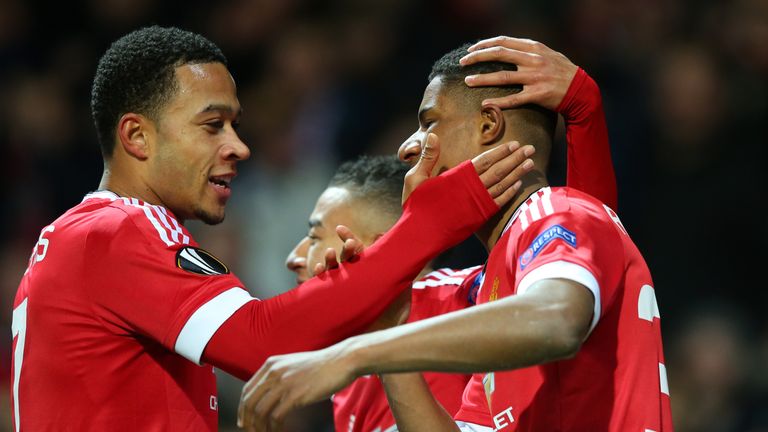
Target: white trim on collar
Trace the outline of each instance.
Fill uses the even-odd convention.
[[[83,202],[90,199],[108,199],[113,201],[120,198],[118,195],[108,190],[99,190],[86,194],[82,201]]]

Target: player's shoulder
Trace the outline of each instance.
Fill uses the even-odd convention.
[[[411,310],[409,322],[417,321],[423,319],[466,308],[473,304],[471,293],[472,284],[467,282],[475,279],[475,275],[481,271],[481,267],[477,266],[459,270],[447,268],[442,268],[429,273],[413,283],[413,288],[411,292]]]
[[[416,290],[426,290],[431,288],[450,287],[460,286],[468,276],[480,269],[480,266],[474,266],[462,269],[441,268],[428,273],[413,283],[412,288]]]
[[[412,301],[428,301],[433,300],[440,301],[455,297],[463,299],[471,284],[467,285],[466,281],[481,270],[481,266],[475,266],[463,269],[456,269],[444,268],[438,269],[427,274],[412,284]]]
[[[519,220],[523,230],[540,220],[556,215],[561,217],[574,218],[596,218],[602,220],[609,219],[610,209],[597,199],[590,195],[573,188],[565,187],[544,187],[532,194],[518,209],[515,219]]]
[[[107,191],[100,191],[86,195],[80,206],[81,212],[87,214],[89,236],[95,238],[104,238],[123,241],[130,239],[131,242],[135,241],[150,247],[171,247],[175,245],[182,245],[191,244],[192,240],[188,232],[177,220],[174,215],[162,206],[150,204],[135,198],[121,197]]]

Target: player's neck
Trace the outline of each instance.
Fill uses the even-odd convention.
[[[136,184],[137,175],[131,176],[121,175],[120,171],[105,165],[104,171],[97,190],[105,190],[110,191],[121,197],[126,197],[135,198],[150,204],[164,205],[149,187]]]
[[[501,208],[500,211],[475,233],[486,249],[490,252],[501,236],[507,224],[519,206],[523,204],[528,198],[532,194],[541,188],[549,185],[544,174],[534,170],[523,178],[523,183],[520,190],[512,201]]]

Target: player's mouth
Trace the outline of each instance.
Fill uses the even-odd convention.
[[[229,174],[210,176],[208,179],[208,183],[216,193],[221,199],[228,199],[231,194],[231,182],[235,175],[234,173]]]

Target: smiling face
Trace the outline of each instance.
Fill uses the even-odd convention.
[[[450,85],[438,76],[431,80],[425,90],[418,114],[419,127],[399,148],[398,155],[400,159],[413,165],[417,162],[428,133],[436,133],[439,139],[440,152],[433,176],[450,169],[482,152],[478,126],[482,116],[481,109],[471,110],[468,104],[458,103],[457,98],[459,94],[456,90],[451,91]]]
[[[208,224],[215,224],[224,220],[225,206],[231,194],[230,183],[236,174],[236,162],[249,158],[250,150],[239,138],[235,130],[239,120],[241,110],[234,81],[226,67],[222,63],[185,64],[175,69],[177,90],[160,111],[153,128],[148,128],[146,140],[153,150],[149,159],[146,186],[160,203],[181,219],[199,219]]]

